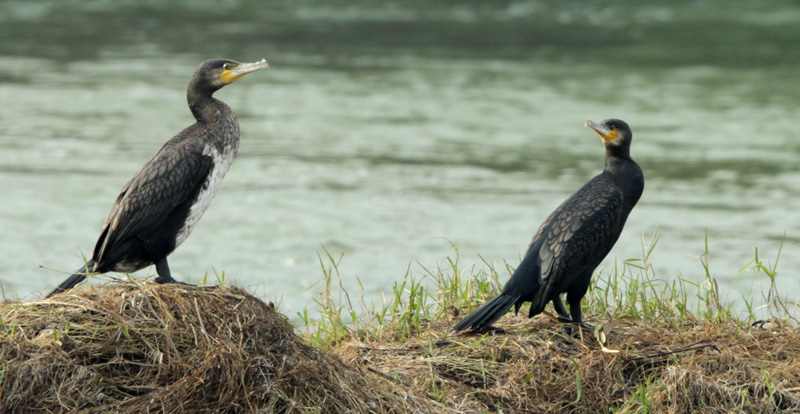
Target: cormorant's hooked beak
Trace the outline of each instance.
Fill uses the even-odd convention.
[[[243,76],[249,73],[264,69],[269,69],[269,64],[265,59],[261,59],[263,60],[257,62],[251,63],[243,63],[236,66],[232,68],[224,70],[220,76],[226,83],[230,83]]]
[[[611,131],[606,128],[603,124],[599,123],[589,120],[585,121],[585,126],[591,128],[597,132],[601,137],[603,141],[608,143],[613,141],[617,138],[617,134],[616,130]]]

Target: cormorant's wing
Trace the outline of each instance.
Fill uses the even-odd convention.
[[[538,254],[542,283],[532,302],[532,307],[539,309],[546,304],[555,286],[569,286],[590,267],[594,268],[609,252],[619,236],[624,207],[623,193],[605,177],[600,174],[563,203],[545,222],[529,248],[528,254]],[[538,250],[533,250],[538,244]]]
[[[184,203],[197,193],[198,187],[203,183],[213,166],[213,158],[203,154],[202,144],[187,140],[168,142],[125,186],[112,207],[94,251],[93,258],[96,263],[100,263],[106,253],[113,249],[115,245],[142,232],[151,230],[170,214],[178,206]]]

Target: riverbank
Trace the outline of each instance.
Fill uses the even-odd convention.
[[[505,334],[449,334],[451,325],[496,292],[502,279],[496,269],[460,269],[457,255],[440,268],[426,270],[422,276],[409,275],[394,285],[395,296],[380,304],[359,305],[358,297],[337,289],[339,259],[328,256],[317,304],[320,312],[301,312],[306,327],[296,329],[275,308],[238,287],[205,288],[130,282],[80,288],[52,298],[29,302],[5,301],[0,306],[0,411],[12,413],[62,412],[321,413],[515,413],[519,412],[626,413],[789,412],[800,409],[800,339],[793,307],[778,296],[772,284],[764,296],[768,321],[755,321],[755,309],[746,317],[732,314],[728,305],[719,302],[713,276],[696,284],[679,278],[664,282],[654,277],[646,255],[642,260],[626,262],[608,276],[598,275],[585,301],[587,318],[597,329],[592,333],[561,324],[548,312],[531,319],[510,314],[498,321]],[[754,261],[754,270],[766,277],[774,277],[775,270]]]
[[[525,306],[517,317],[510,313],[496,323],[506,330],[504,334],[451,335],[451,326],[498,292],[501,285],[497,269],[460,269],[457,255],[441,268],[426,271],[421,282],[408,275],[395,286],[396,297],[352,319],[357,312],[346,300],[334,301],[329,286],[337,286],[337,261],[329,257],[325,286],[319,301],[322,318],[313,322],[308,336],[349,364],[364,369],[372,382],[387,380],[401,385],[414,395],[427,397],[453,412],[495,413],[722,413],[737,412],[772,413],[800,411],[800,332],[797,328],[797,305],[782,298],[775,285],[780,251],[770,267],[756,256],[742,273],[763,280],[764,292],[761,298],[745,298],[747,314],[735,315],[732,304],[720,302],[718,284],[708,268],[707,255],[698,258],[705,272],[697,282],[678,277],[665,280],[657,278],[648,260],[659,237],[644,245],[643,258],[627,260],[606,274],[596,275],[583,305],[595,332],[582,331],[558,322],[549,311],[528,320]]]

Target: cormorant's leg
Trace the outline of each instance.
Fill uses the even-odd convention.
[[[582,321],[581,299],[585,294],[588,289],[591,273],[578,279],[567,293],[567,301],[570,306],[570,314],[574,323],[578,324],[583,328],[589,330],[595,330],[592,326]]]
[[[581,328],[589,330],[594,330],[594,327],[582,321],[581,315],[582,313],[581,309],[580,300],[579,300],[574,304],[570,303],[570,314],[572,318],[572,322],[578,324]]]
[[[566,323],[572,323],[573,320],[568,313],[560,297],[561,296],[556,296],[552,301],[555,309],[558,315],[557,319],[561,322]]]
[[[156,264],[156,269],[158,276],[154,281],[161,284],[168,283],[172,283],[176,281],[171,277],[171,273],[167,261],[166,257],[159,260]]]
[[[190,284],[183,282],[178,281],[173,278],[170,271],[167,261],[166,257],[159,260],[156,264],[156,269],[158,276],[155,280],[155,282],[161,284],[170,283],[174,283],[186,285],[190,285]]]

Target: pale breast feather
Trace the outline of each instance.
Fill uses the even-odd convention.
[[[203,183],[195,201],[191,207],[185,222],[177,235],[175,247],[179,246],[189,235],[204,213],[207,209],[218,190],[222,180],[228,171],[236,156],[238,151],[238,142],[219,151],[214,145],[208,144],[204,147],[203,156],[211,157],[213,161],[213,167],[207,178]]]

